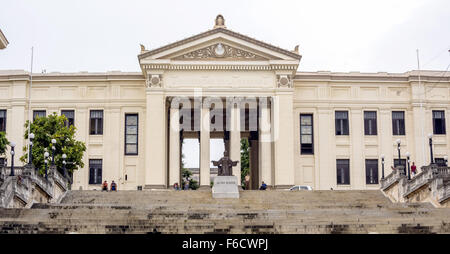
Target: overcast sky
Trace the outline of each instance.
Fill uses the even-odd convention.
[[[246,1],[214,0],[196,1],[111,1],[78,0],[68,1],[0,0],[0,27],[10,43],[6,49],[0,51],[0,70],[13,69],[30,70],[31,47],[34,46],[34,72],[41,72],[44,68],[47,72],[107,71],[111,70],[140,71],[137,59],[141,42],[149,50],[212,29],[217,14],[222,14],[229,29],[289,50],[294,49],[295,45],[300,45],[300,52],[303,56],[298,71],[317,71],[321,70],[375,72],[402,72],[417,69],[416,49],[420,49],[421,69],[445,70],[450,62],[450,0],[412,0],[398,1],[392,0],[360,1],[270,1],[262,0]],[[198,166],[198,162],[190,161],[187,166]]]

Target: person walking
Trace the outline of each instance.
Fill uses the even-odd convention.
[[[184,186],[184,190],[189,190],[189,181],[186,181]]]

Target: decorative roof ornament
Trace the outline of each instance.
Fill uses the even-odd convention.
[[[220,14],[218,15],[217,16],[215,20],[215,24],[214,29],[219,28],[225,28],[226,30],[225,21],[222,15]]]

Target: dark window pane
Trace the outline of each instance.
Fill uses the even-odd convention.
[[[6,117],[7,115],[6,110],[0,110],[0,131],[2,132],[6,132]],[[0,165],[2,165],[1,162]]]
[[[439,166],[446,166],[446,164],[444,158],[434,158],[435,164],[437,164]]]
[[[364,111],[364,121],[365,135],[377,135],[377,122],[376,111]]]
[[[102,182],[102,160],[100,159],[90,159],[89,162],[89,184],[101,184]]]
[[[432,111],[433,121],[433,130],[434,134],[446,134],[445,117],[445,111]]]
[[[67,127],[75,125],[74,124],[74,120],[75,114],[74,110],[63,110],[62,112],[61,110],[61,115],[63,115],[68,119],[66,123],[66,125]]]
[[[93,135],[102,135],[103,133],[103,110],[91,110],[90,113],[90,134]]]
[[[125,117],[125,155],[137,155],[138,153],[138,114],[126,114]]]
[[[378,160],[376,159],[366,159],[366,184],[378,184]]]
[[[336,135],[347,135],[349,134],[349,130],[348,113],[347,111],[336,111],[335,114],[335,131]]]
[[[313,149],[313,119],[312,121],[313,115],[311,114],[301,114],[300,117],[300,138],[301,150],[301,154],[312,154],[314,153]]]
[[[404,112],[402,111],[394,111],[393,110],[392,115],[393,134],[394,135],[405,135],[405,121]]]
[[[337,166],[337,184],[350,184],[350,180],[349,163],[349,159],[338,159],[336,160]]]
[[[46,111],[44,110],[34,110],[33,113],[33,121],[38,117],[46,117]]]

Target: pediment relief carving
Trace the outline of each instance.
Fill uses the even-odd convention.
[[[172,59],[175,60],[269,60],[266,58],[251,52],[233,47],[222,43],[216,43],[216,44],[183,54]]]

